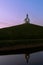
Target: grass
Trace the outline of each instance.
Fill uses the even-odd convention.
[[[23,45],[21,44],[27,45],[27,44],[31,45],[35,44],[39,44],[43,43],[43,26],[39,26],[32,24],[21,24],[23,25],[14,26],[6,28],[0,29],[0,48],[3,47],[8,47],[16,45]]]
[[[30,40],[32,39],[28,39],[26,40],[0,40],[0,48],[4,47],[8,47],[13,46],[11,47],[18,45],[33,45],[36,44],[34,45],[43,44],[43,39],[34,39]]]
[[[14,40],[27,39],[43,39],[43,27],[31,24],[24,24],[16,26],[6,28],[0,29],[0,40]]]

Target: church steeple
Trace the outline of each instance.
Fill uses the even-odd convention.
[[[25,23],[29,23],[30,21],[29,17],[28,19],[28,14],[27,14],[25,19]]]

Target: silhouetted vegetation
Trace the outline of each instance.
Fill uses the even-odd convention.
[[[3,47],[7,47],[16,45],[20,45],[25,44],[23,45],[31,44],[29,45],[33,44],[32,45],[37,43],[38,44],[42,43],[43,41],[43,27],[31,24],[21,24],[23,25],[14,26],[6,28],[0,29],[0,48]]]
[[[43,27],[31,24],[24,24],[16,26],[6,28],[0,29],[0,40],[17,40],[20,39],[18,40],[23,39],[43,39]]]

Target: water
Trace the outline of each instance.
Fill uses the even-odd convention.
[[[25,54],[21,54],[11,55],[0,56],[0,65],[43,65],[43,51],[39,51],[41,52],[37,52],[35,53],[29,54],[29,57],[28,64],[27,64],[25,56]]]

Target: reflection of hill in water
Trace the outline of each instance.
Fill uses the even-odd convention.
[[[16,65],[43,65],[43,52],[42,51],[40,52],[36,52],[28,55],[30,55],[28,62],[28,64],[27,63],[25,57],[24,59],[25,55],[26,54],[18,54],[10,55],[0,56],[0,64],[3,65],[4,64],[5,65],[5,61],[6,61],[6,65],[12,65],[10,64]]]
[[[30,62],[30,54],[36,53],[43,50],[43,47],[40,47],[40,48],[33,48],[33,49],[31,48],[31,49],[21,49],[21,50],[15,50],[15,51],[14,50],[13,51],[11,50],[11,51],[4,51],[4,52],[2,52],[2,54],[1,54],[1,52],[0,52],[1,55],[3,54],[3,55],[12,55],[13,54],[14,55],[24,54],[25,57],[25,59],[28,64]],[[4,54],[3,53],[4,53]],[[19,58],[18,59],[19,59]]]
[[[29,48],[31,47],[26,48],[22,48],[22,47],[18,49],[14,47],[9,48],[8,46],[7,48],[5,47],[0,48],[0,55],[5,55],[18,54],[28,54],[26,55],[33,53],[40,51],[43,51],[43,46],[39,47],[41,46],[37,47],[33,47]]]

